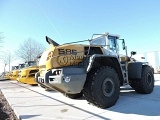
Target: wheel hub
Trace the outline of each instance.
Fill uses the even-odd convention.
[[[106,78],[103,82],[102,87],[102,91],[105,96],[109,97],[113,94],[115,90],[115,86],[111,78]]]
[[[148,86],[150,86],[152,82],[152,77],[148,72],[146,81]]]

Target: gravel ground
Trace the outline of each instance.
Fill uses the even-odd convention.
[[[18,119],[15,114],[14,112],[8,103],[2,92],[0,90],[0,120],[18,120]]]

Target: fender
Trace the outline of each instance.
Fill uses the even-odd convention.
[[[115,69],[117,72],[119,76],[121,82],[121,86],[123,84],[124,80],[124,74],[122,73],[122,69],[120,65],[121,65],[119,59],[118,60],[117,56],[113,55],[103,55],[95,54],[91,56],[88,61],[87,72],[87,73],[94,67],[98,67],[102,65],[103,66],[109,66]]]
[[[144,63],[142,62],[132,62],[134,63],[129,63],[128,66],[128,78],[131,79],[140,79],[141,77],[141,75],[142,67]]]
[[[108,55],[101,55],[103,54],[99,55],[100,54],[96,54],[92,55],[89,59],[87,68],[87,72],[89,72],[91,68],[92,68],[96,58],[107,58],[112,59],[110,58],[116,59],[117,63],[119,60],[118,60],[116,56],[112,55],[106,56]],[[121,62],[119,62],[119,63],[120,63]]]

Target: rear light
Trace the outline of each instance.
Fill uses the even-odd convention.
[[[55,72],[54,70],[52,74],[55,75],[60,75],[62,71],[60,70],[55,70]]]
[[[56,75],[60,75],[61,74],[61,70],[57,70],[56,73]]]

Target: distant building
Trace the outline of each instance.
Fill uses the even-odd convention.
[[[154,69],[156,74],[157,72],[157,71],[160,67],[160,51],[153,51],[151,52],[139,53],[133,56],[133,58],[134,58],[139,61],[144,62],[149,62],[150,66],[151,64]]]

